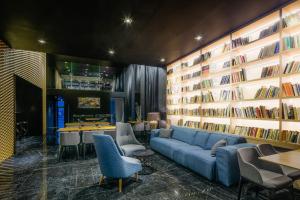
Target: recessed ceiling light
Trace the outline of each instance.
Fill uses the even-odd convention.
[[[114,55],[115,53],[116,52],[112,49],[109,49],[108,52],[110,55]]]
[[[66,61],[63,63],[67,64],[69,62]]]
[[[165,58],[161,58],[160,61],[161,62],[165,62]]]
[[[45,44],[47,42],[43,39],[40,39],[37,41],[41,44]]]
[[[198,35],[194,37],[195,40],[200,41],[202,38],[202,36],[200,35]]]
[[[127,25],[131,25],[133,21],[133,19],[129,16],[125,16],[123,20],[123,22]]]

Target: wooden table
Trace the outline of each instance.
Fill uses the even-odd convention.
[[[289,167],[293,168],[298,169],[300,170],[300,149],[296,150],[282,153],[275,154],[273,155],[260,157],[260,159],[270,162],[278,164]]]
[[[116,128],[116,126],[112,126],[108,125],[110,126],[91,126],[75,127],[71,127],[61,128],[57,130],[60,132],[64,132],[79,131],[90,131],[105,130],[115,130]]]
[[[108,125],[111,123],[107,122],[75,122],[71,123],[67,123],[65,124],[66,128],[68,126],[81,126],[86,125],[86,126],[101,125]]]

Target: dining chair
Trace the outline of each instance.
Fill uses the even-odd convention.
[[[93,134],[104,134],[104,131],[83,131],[82,133],[82,137],[83,153],[83,159],[85,159],[86,155],[86,150],[87,146],[95,147],[94,146],[94,141]]]
[[[289,189],[293,197],[293,190],[292,179],[283,174],[281,167],[279,165],[272,163],[259,159],[260,155],[256,147],[248,147],[246,148],[241,148],[237,150],[239,168],[240,170],[240,179],[238,193],[238,200],[240,200],[242,190],[244,182],[250,182],[261,188],[269,190],[269,198],[273,197],[277,191],[284,189]]]
[[[75,131],[71,132],[60,132],[59,135],[60,135],[59,140],[60,141],[59,144],[58,157],[59,161],[60,161],[67,146],[68,147],[75,147],[77,159],[79,159],[79,153],[78,146],[80,143],[80,136],[78,131]]]
[[[258,144],[257,147],[261,156],[267,156],[272,155],[280,153],[279,152],[275,150],[273,146],[270,144]],[[296,180],[300,178],[300,170],[299,170],[289,167],[281,165],[280,166],[284,174],[294,180]]]
[[[96,136],[94,133],[94,143],[100,168],[102,175],[100,176],[99,183],[100,187],[105,178],[111,178],[118,179],[118,188],[119,192],[122,192],[122,180],[131,176],[135,175],[136,180],[138,180],[138,172],[142,170],[141,162],[137,159],[124,156],[120,153],[116,145],[111,136],[107,135],[101,135],[97,134]]]

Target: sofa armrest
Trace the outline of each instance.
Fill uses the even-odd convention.
[[[237,154],[237,149],[245,147],[251,147],[255,146],[255,144],[245,143],[241,143],[243,144],[231,145],[217,148],[216,155],[216,179],[219,183],[220,182],[226,186],[230,186],[234,184],[238,183],[240,175],[239,170]]]
[[[151,138],[156,137],[160,136],[159,135],[159,133],[160,129],[152,129],[151,132]]]

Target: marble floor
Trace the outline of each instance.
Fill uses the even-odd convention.
[[[90,153],[86,160],[76,160],[71,151],[60,163],[57,159],[57,146],[35,145],[29,149],[27,148],[10,159],[5,161],[0,164],[0,199],[104,199],[141,199],[145,200],[166,199],[178,199],[182,200],[186,199],[221,200],[229,200],[236,199],[237,185],[229,188],[216,183],[211,182],[191,171],[156,153],[148,161],[152,163],[152,173],[148,175],[140,175],[140,180],[136,182],[133,178],[127,179],[124,183],[123,193],[117,193],[117,182],[114,180],[106,180],[103,186],[99,187],[98,180],[101,173],[98,162],[93,153]],[[266,199],[262,192],[257,198],[253,197],[252,193],[248,192],[242,199]],[[276,199],[283,199],[288,200],[290,195],[286,192],[282,192],[277,195]]]

